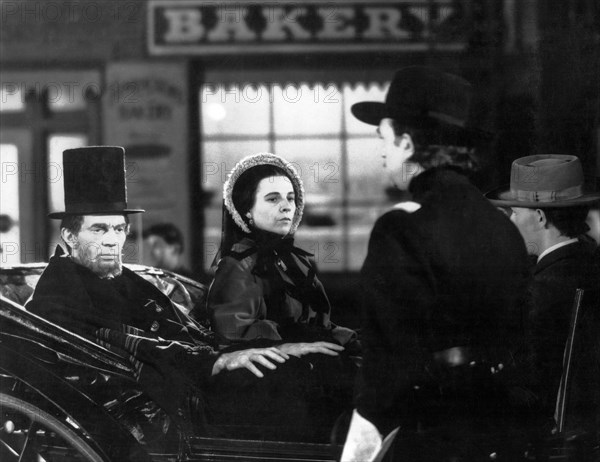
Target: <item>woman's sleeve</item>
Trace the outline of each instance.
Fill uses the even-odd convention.
[[[219,263],[208,297],[208,308],[211,318],[211,323],[213,330],[232,341],[244,341],[258,339],[267,339],[280,341],[281,337],[278,332],[276,323],[265,318],[267,312],[264,298],[263,287],[253,274],[247,259],[239,260],[232,257],[224,257]]]

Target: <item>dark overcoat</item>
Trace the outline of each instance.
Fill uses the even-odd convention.
[[[585,307],[589,312],[582,313],[575,354],[574,368],[575,378],[571,404],[579,419],[584,419],[587,424],[600,419],[597,415],[600,390],[600,356],[598,352],[598,334],[600,314],[600,306],[598,302],[598,291],[600,291],[600,271],[597,259],[594,256],[594,248],[587,242],[578,241],[559,248],[542,257],[534,267],[531,288],[531,309],[529,315],[533,361],[534,379],[532,387],[539,397],[546,415],[553,415],[563,367],[563,356],[571,322],[575,292],[577,288],[584,289]]]
[[[436,357],[453,348],[471,352],[475,361],[485,360],[491,364],[504,362],[507,371],[512,350],[523,346],[522,304],[527,278],[527,256],[524,242],[516,228],[507,217],[490,204],[465,176],[449,167],[427,170],[412,181],[410,187],[414,199],[421,207],[416,211],[392,210],[378,219],[371,234],[367,256],[361,273],[364,293],[363,310],[363,329],[364,363],[361,383],[356,401],[358,412],[376,425],[383,435],[402,423],[404,430],[409,429],[431,409],[427,396],[420,393],[435,379]],[[477,401],[477,396],[464,396],[469,400]],[[467,393],[479,393],[475,387]],[[455,417],[445,416],[450,422]]]
[[[27,309],[57,324],[71,329],[84,336],[95,337],[100,329],[109,329],[124,332],[128,329],[136,333],[150,338],[181,342],[201,347],[199,351],[205,357],[201,366],[208,378],[211,374],[213,364],[217,357],[214,348],[216,344],[214,334],[195,322],[175,307],[168,297],[152,284],[124,266],[121,276],[111,279],[100,279],[88,269],[76,263],[58,248],[39,280],[31,300],[26,305]]]
[[[38,281],[32,298],[25,306],[30,311],[118,352],[131,361],[138,382],[161,406],[175,414],[183,407],[189,407],[188,398],[194,395],[199,396],[197,386],[208,385],[212,375],[212,368],[219,354],[216,349],[215,335],[192,320],[174,306],[168,297],[148,281],[125,267],[121,275],[112,279],[101,279],[88,269],[74,262],[59,247]]]

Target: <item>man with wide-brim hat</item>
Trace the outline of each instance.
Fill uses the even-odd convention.
[[[510,218],[520,231],[530,255],[537,257],[530,286],[531,298],[531,309],[529,316],[532,331],[535,379],[534,387],[549,418],[553,415],[562,369],[562,361],[576,288],[596,290],[600,287],[600,272],[594,254],[595,244],[583,236],[589,230],[586,219],[590,206],[600,201],[600,194],[587,187],[580,159],[574,155],[554,154],[543,154],[518,158],[512,163],[510,184],[485,194],[493,204],[508,211]]]
[[[385,168],[390,181],[396,188],[409,190],[411,201],[398,204],[377,220],[370,237],[368,253],[361,272],[362,286],[364,290],[362,336],[365,354],[352,421],[342,457],[343,462],[372,461],[395,428],[400,428],[393,452],[396,460],[483,460],[494,452],[512,461],[507,445],[500,447],[473,433],[473,428],[506,429],[507,421],[500,417],[507,407],[505,400],[491,392],[491,375],[482,371],[499,370],[504,374],[511,370],[507,353],[513,350],[513,340],[521,334],[518,328],[518,299],[524,293],[527,257],[522,240],[511,222],[491,205],[469,179],[478,161],[478,152],[493,136],[481,126],[472,85],[462,77],[425,66],[411,66],[396,72],[384,102],[362,102],[351,107],[352,113],[361,121],[376,126]],[[435,390],[451,389],[455,392],[439,395]],[[456,381],[452,386],[446,380],[452,375]]]
[[[125,153],[122,147],[94,146],[67,150],[63,152],[65,211],[51,213],[50,218],[61,219],[61,236],[68,249],[67,255],[58,247],[38,282],[27,309],[53,322],[125,354],[133,363],[139,384],[165,409],[175,417],[186,400],[191,386],[198,391],[209,385],[212,377],[225,371],[247,369],[249,373],[261,377],[287,359],[287,355],[273,348],[248,348],[240,351],[222,352],[213,333],[195,322],[175,306],[170,299],[151,283],[122,265],[121,255],[128,231],[128,215],[144,211],[127,207]],[[264,366],[262,372],[256,365]]]
[[[421,172],[435,166],[452,165],[469,171],[476,167],[476,148],[486,145],[493,138],[493,134],[481,125],[482,117],[475,102],[476,98],[471,84],[462,77],[425,66],[410,66],[397,71],[390,85],[385,102],[364,101],[351,106],[351,113],[362,122],[378,127],[377,134],[381,141],[380,152],[384,160],[384,166],[392,185],[402,190],[408,189],[410,181]]]

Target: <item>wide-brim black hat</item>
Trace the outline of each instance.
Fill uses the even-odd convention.
[[[63,169],[65,204],[65,211],[49,213],[49,217],[55,219],[61,219],[69,215],[114,215],[142,213],[144,209],[130,209],[127,205],[127,196],[124,148],[116,146],[93,146],[67,150],[63,151]]]
[[[358,119],[368,124],[378,125],[383,118],[392,118],[401,126],[435,131],[437,140],[446,143],[467,146],[490,140],[494,135],[478,125],[480,118],[475,114],[472,84],[459,76],[424,66],[410,66],[397,71],[391,83],[384,102],[365,101],[352,105],[351,112]]]
[[[540,208],[560,208],[590,205],[600,200],[600,192],[596,192],[585,184],[585,179],[581,163],[578,157],[572,155],[554,154],[543,154],[523,157],[515,160],[512,165],[510,185],[503,186],[484,194],[495,205],[501,207]]]

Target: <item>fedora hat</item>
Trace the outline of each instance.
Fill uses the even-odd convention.
[[[564,207],[585,205],[600,200],[600,193],[590,191],[585,189],[585,181],[582,166],[578,157],[571,155],[549,154],[527,156],[517,159],[512,163],[510,184],[484,194],[495,206],[512,207],[535,208]]]
[[[142,213],[143,209],[128,209],[127,204],[127,194],[125,176],[125,151],[123,147],[109,146],[94,146],[72,149],[63,151],[63,169],[65,204],[65,211],[49,213],[49,218],[60,219],[68,215],[101,215]]]
[[[384,102],[376,102],[368,101],[356,103],[351,107],[352,114],[358,119],[368,124],[378,125],[383,118],[390,118],[405,126],[434,130],[441,141],[450,144],[469,146],[477,142],[491,139],[492,133],[477,126],[474,122],[475,116],[473,112],[473,92],[471,84],[459,76],[424,66],[410,66],[397,71],[391,83]]]

